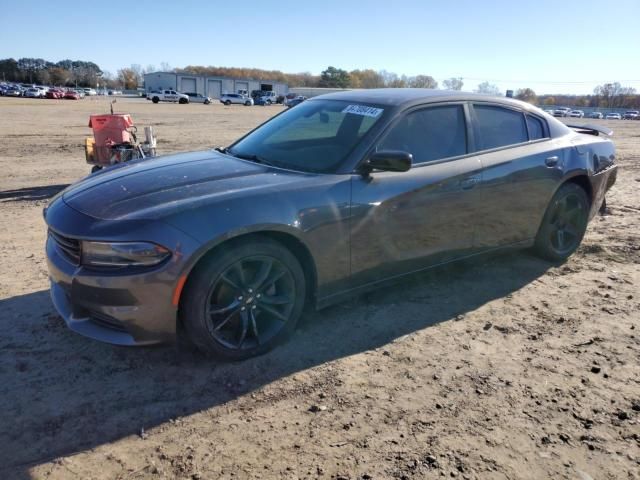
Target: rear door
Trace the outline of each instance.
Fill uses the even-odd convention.
[[[472,117],[474,121],[474,137],[477,156],[482,165],[481,202],[476,231],[475,247],[485,248],[509,245],[534,238],[548,203],[561,178],[566,152],[557,142],[549,138],[548,126],[542,117],[512,107],[475,101],[471,106]]]
[[[376,150],[400,150],[412,153],[415,162],[409,172],[373,172],[369,178],[354,176],[352,180],[351,259],[353,286],[374,282],[392,276],[416,270],[468,254],[473,246],[474,223],[479,200],[477,187],[481,179],[481,165],[478,159],[468,152],[467,108],[461,102],[416,108],[406,113],[388,129],[375,146]]]

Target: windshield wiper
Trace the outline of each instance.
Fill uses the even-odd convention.
[[[229,154],[237,158],[252,161],[256,163],[262,164],[270,166],[273,166],[273,164],[261,157],[257,155],[253,154],[245,154],[231,153],[228,149],[225,153]]]

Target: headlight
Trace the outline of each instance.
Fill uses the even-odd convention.
[[[164,247],[152,243],[142,242],[116,242],[112,243],[100,242],[82,241],[82,264],[90,266],[114,267],[137,266],[152,266],[160,263],[170,255],[170,251]]]

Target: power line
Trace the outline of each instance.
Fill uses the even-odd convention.
[[[519,83],[561,85],[580,85],[597,84],[612,83],[616,82],[621,83],[640,83],[640,79],[633,79],[617,80],[613,81],[609,80],[600,80],[566,81],[533,80],[509,80],[492,78],[474,77],[463,77],[459,76],[453,78],[462,78],[462,80],[475,81],[488,81],[502,83]]]

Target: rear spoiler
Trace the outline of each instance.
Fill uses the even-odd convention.
[[[613,131],[605,127],[600,126],[591,124],[586,124],[584,125],[567,125],[567,127],[571,128],[580,133],[592,135],[597,136],[603,134],[607,136],[613,136]]]

